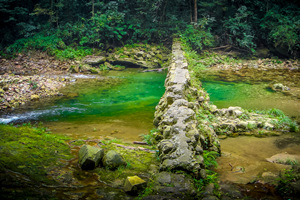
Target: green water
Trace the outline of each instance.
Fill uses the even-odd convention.
[[[70,90],[79,96],[69,99],[64,99],[55,103],[59,106],[54,107],[54,110],[59,110],[59,112],[44,116],[40,119],[52,121],[54,120],[63,121],[74,121],[81,120],[79,121],[92,120],[96,117],[114,117],[141,112],[150,113],[152,115],[159,100],[164,92],[164,84],[165,74],[155,73],[140,73],[136,70],[128,70],[120,72],[109,72],[106,76],[121,79],[121,82],[109,87],[103,85],[101,80],[95,81],[90,80],[82,83],[80,83],[71,88],[66,88],[70,91]]]
[[[260,110],[264,110],[274,108],[281,109],[287,114],[291,116],[298,117],[300,116],[300,105],[299,100],[293,97],[284,95],[283,93],[278,92],[274,92],[268,89],[268,83],[253,84],[249,84],[241,82],[235,83],[237,82],[211,81],[203,81],[202,83],[205,90],[209,93],[211,102],[219,108],[225,108],[231,106],[239,106],[245,109]]]
[[[147,134],[153,127],[153,122],[155,107],[158,103],[165,90],[164,84],[166,73],[149,72],[145,73],[140,72],[139,69],[127,69],[123,71],[111,71],[104,75],[104,79],[100,77],[78,79],[76,83],[63,89],[64,96],[58,99],[48,102],[36,103],[25,108],[8,115],[0,117],[0,121],[5,123],[14,122],[20,122],[37,121],[42,122],[54,133],[67,135],[73,138],[87,138],[91,139],[95,138],[100,139],[107,136],[132,141],[141,139],[140,134]]]
[[[116,71],[111,71],[106,74],[104,78],[92,78],[78,79],[77,83],[67,87],[62,91],[65,95],[61,98],[47,103],[39,104],[35,103],[33,107],[28,107],[24,110],[18,111],[10,115],[0,117],[0,121],[7,123],[18,121],[41,121],[55,133],[67,135],[74,138],[86,138],[113,137],[128,140],[139,140],[141,134],[147,134],[153,127],[152,121],[156,106],[164,92],[164,83],[166,74],[153,72],[142,73],[137,69],[128,69],[120,72]],[[241,82],[207,81],[203,81],[203,86],[210,95],[211,102],[219,108],[225,108],[231,106],[239,106],[245,109],[254,109],[264,110],[274,108],[282,109],[288,115],[299,119],[300,113],[300,107],[299,100],[290,96],[286,96],[282,93],[271,92],[268,88],[268,84],[264,83],[256,84],[249,84]]]

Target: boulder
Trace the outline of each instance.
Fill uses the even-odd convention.
[[[108,168],[111,169],[115,169],[119,167],[120,166],[126,166],[126,162],[125,161],[120,154],[113,150],[111,150],[107,152],[104,156],[102,160],[103,162],[103,166]]]
[[[146,181],[145,181],[139,177],[137,176],[128,176],[125,181],[124,187],[124,191],[127,192],[133,193],[137,194],[139,190],[140,192],[146,185]]]
[[[278,83],[276,85],[275,83],[272,87],[273,90],[276,91],[286,91],[290,90],[290,88],[286,86],[282,85],[284,84]]]
[[[199,199],[194,197],[196,197],[196,191],[193,182],[193,178],[188,176],[186,176],[183,174],[177,174],[169,172],[164,171],[155,175],[154,179],[153,180],[153,185],[152,189],[154,194],[158,195],[160,197],[165,197],[163,198],[158,198],[153,196],[153,198],[148,198],[151,199]]]
[[[91,56],[93,57],[89,57],[84,60],[84,63],[87,64],[94,65],[104,63],[106,61],[106,57],[102,56]]]
[[[140,52],[136,52],[136,55],[139,57],[143,57],[144,56],[144,52],[142,51],[138,51]]]
[[[292,164],[299,163],[300,161],[300,155],[294,155],[286,153],[281,153],[274,155],[272,157],[265,159],[268,161],[274,163],[289,165],[294,165]]]
[[[80,148],[79,153],[79,164],[82,170],[91,170],[98,166],[104,154],[104,150],[93,146],[88,145],[84,145]]]

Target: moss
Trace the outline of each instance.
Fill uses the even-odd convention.
[[[45,131],[45,129],[32,127],[28,125],[17,127],[6,125],[0,125],[0,171],[3,172],[9,170],[20,173],[29,177],[32,181],[41,182],[47,182],[51,181],[47,177],[47,168],[51,166],[58,165],[60,164],[59,159],[71,159],[70,147],[64,142],[69,138],[53,135]]]
[[[127,149],[120,147],[116,146],[113,142],[104,141],[105,145],[102,145],[102,147],[105,151],[106,152],[110,150],[114,150],[120,154],[123,157],[127,164],[127,166],[123,167],[119,167],[117,170],[113,171],[108,169],[102,168],[98,168],[94,171],[99,175],[100,175],[100,180],[105,182],[108,183],[113,183],[119,180],[123,182],[126,178],[127,176],[140,175],[148,177],[152,174],[149,173],[150,169],[150,165],[153,164],[157,166],[159,165],[158,161],[156,158],[156,154],[151,152],[147,152],[139,150]],[[119,145],[120,143],[125,146],[129,146],[129,144],[126,144],[119,141]],[[132,145],[130,144],[131,147],[138,147],[138,145]]]

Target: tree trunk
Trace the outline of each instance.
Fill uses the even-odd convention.
[[[94,12],[95,4],[94,0],[92,0],[92,17],[94,17]]]
[[[197,15],[198,15],[197,10],[197,0],[194,0],[194,21],[196,24],[198,20]]]
[[[54,6],[54,0],[51,0],[51,5],[50,12],[49,16],[50,14],[50,22],[52,25],[53,21],[53,16],[54,8],[53,10]]]
[[[190,21],[192,24],[193,20],[193,16],[192,3],[193,0],[191,0],[189,1],[190,11]]]

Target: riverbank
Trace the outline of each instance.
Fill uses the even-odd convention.
[[[0,112],[4,112],[7,109],[13,109],[25,104],[31,101],[36,101],[45,98],[60,95],[62,94],[59,91],[60,89],[70,82],[70,78],[61,78],[59,77],[53,78],[45,76],[35,75],[31,76],[9,75],[0,75],[0,80],[1,78],[0,84],[1,88],[0,89]]]
[[[145,155],[140,155],[134,150],[129,150],[115,147],[116,140],[111,137],[126,137],[119,129],[125,129],[120,126],[120,118],[111,120],[118,125],[107,125],[117,130],[109,131],[95,118],[96,114],[91,116],[95,123],[91,126],[81,126],[81,118],[78,119],[78,124],[63,126],[59,124],[60,128],[63,128],[60,134],[72,134],[72,142],[68,143],[73,146],[72,151],[75,155],[75,159],[67,163],[68,167],[63,169],[57,168],[50,173],[50,176],[59,182],[67,184],[68,188],[60,190],[58,195],[68,196],[74,196],[74,198],[96,197],[103,196],[109,198],[120,194],[131,200],[134,196],[128,196],[122,189],[126,177],[119,175],[126,171],[127,175],[138,175],[148,181],[148,187],[143,191],[145,192],[143,198],[147,199],[147,194],[153,196],[148,198],[158,199],[163,197],[155,194],[158,193],[166,197],[174,198],[182,195],[180,188],[184,190],[183,193],[201,198],[201,195],[214,196],[213,189],[219,196],[224,195],[228,192],[234,192],[234,189],[230,188],[226,190],[226,184],[222,185],[220,190],[212,184],[217,184],[217,178],[216,174],[210,171],[205,179],[193,180],[190,175],[180,170],[174,170],[175,174],[168,171],[159,173],[158,168],[158,158],[156,154],[149,154],[149,160],[141,166],[137,166],[132,159],[132,155],[138,155],[141,162],[145,159]],[[208,94],[204,90],[199,87],[199,76],[196,81],[194,76],[188,89],[192,89],[191,85],[195,87],[186,97],[189,100],[200,102],[205,106],[198,110],[197,115],[191,118],[195,118],[199,121],[200,126],[192,125],[196,129],[207,134],[214,132],[218,133],[220,137],[226,137],[242,135],[254,135],[260,137],[264,137],[269,134],[273,135],[272,131],[262,129],[279,129],[283,127],[275,127],[275,125],[283,125],[278,123],[271,126],[269,123],[260,123],[266,119],[257,120],[253,118],[255,114],[237,108],[225,109],[218,109],[209,103],[210,99]],[[125,157],[128,162],[126,167],[111,171],[102,168],[98,168],[94,171],[89,172],[80,170],[77,165],[77,151],[82,144],[91,144],[95,146],[108,149],[112,148],[118,151]],[[216,163],[214,155],[209,152],[201,150],[197,145],[195,149],[205,157],[204,162],[209,170]],[[119,89],[108,88],[102,95],[108,96],[119,93]],[[108,141],[97,138],[101,132],[110,135],[112,140]],[[87,139],[80,140],[76,135],[82,128]],[[80,96],[74,88],[70,97],[71,101]],[[119,101],[130,96],[127,89],[126,93],[117,98]],[[7,78],[16,77],[22,79],[22,84],[29,82],[19,75],[12,76]],[[31,91],[35,86],[37,89],[39,84],[32,84],[32,81],[28,88]],[[91,85],[85,85],[80,90],[86,91],[91,88]],[[144,94],[134,94],[133,99],[144,97]],[[143,110],[154,103],[141,104]],[[91,105],[92,110],[103,111],[103,109]],[[203,145],[209,145],[208,141],[200,137]],[[81,187],[82,181],[87,187],[74,189],[74,185]],[[102,93],[98,91],[94,93],[89,97],[93,100],[96,94]],[[143,170],[136,173],[133,169],[143,167]],[[121,143],[127,148],[131,149],[133,145]],[[114,101],[112,105],[108,101],[110,111],[112,106],[118,102]],[[240,165],[235,165],[236,171],[241,170]],[[135,86],[130,88],[135,91],[141,91]],[[195,97],[193,92],[202,94],[198,97]],[[82,98],[86,100],[88,95],[83,95]],[[149,134],[149,138],[153,139],[154,135]],[[103,102],[99,104],[100,100],[95,102],[101,106]],[[151,77],[151,84],[146,85],[153,85],[153,80]],[[212,160],[206,160],[209,156]],[[234,196],[228,196],[228,198],[234,198]],[[130,101],[129,105],[135,104]],[[117,107],[116,112],[121,110]],[[139,73],[141,75],[152,75]],[[192,103],[185,106],[192,106]],[[94,124],[100,125],[97,128]],[[184,186],[180,183],[184,183],[187,187]],[[220,72],[225,71],[220,68]],[[128,89],[127,85],[122,85]],[[214,124],[209,124],[212,122],[217,122]],[[225,160],[225,165],[229,164]],[[243,197],[239,190],[239,195]],[[197,72],[192,69],[191,72]],[[237,172],[243,174],[243,171]],[[147,88],[147,92],[151,91]],[[89,106],[91,102],[87,102]],[[153,150],[157,150],[154,146]],[[99,82],[104,82],[100,79]],[[131,114],[136,116],[136,113]],[[65,114],[60,117],[65,117]],[[240,131],[237,134],[236,130]],[[211,143],[215,144],[212,140]]]

